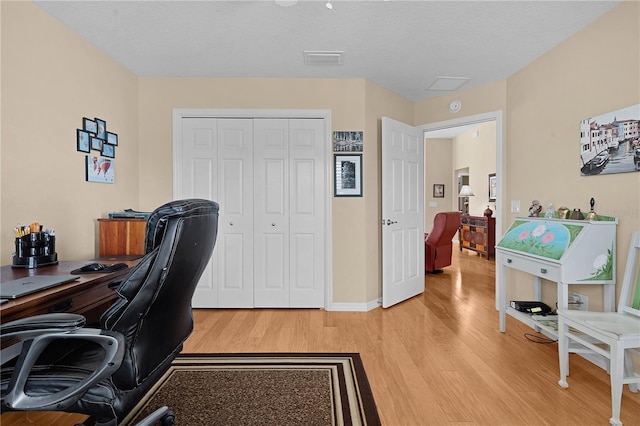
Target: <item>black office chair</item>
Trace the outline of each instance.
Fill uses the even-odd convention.
[[[170,202],[156,209],[148,219],[145,240],[145,255],[122,280],[116,289],[119,298],[100,318],[100,329],[84,328],[84,317],[73,314],[50,314],[15,321],[1,326],[2,338],[20,339],[21,343],[2,349],[1,393],[0,411],[64,411],[89,415],[84,425],[118,425],[169,367],[193,329],[191,299],[198,282],[211,257],[217,236],[218,218],[218,204],[208,200],[190,199]],[[173,424],[173,414],[165,407],[152,415],[163,419],[164,424]]]

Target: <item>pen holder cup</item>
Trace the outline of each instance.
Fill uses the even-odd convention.
[[[15,252],[13,258],[13,266],[18,267],[35,268],[39,266],[51,265],[57,263],[57,254],[55,250],[55,237],[43,232],[34,232],[15,239]]]

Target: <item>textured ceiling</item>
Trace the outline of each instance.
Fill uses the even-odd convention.
[[[619,1],[358,1],[333,0],[333,10],[325,8],[325,1],[301,0],[297,2],[255,1],[35,1],[39,6],[138,76],[149,77],[283,77],[366,78],[413,101],[435,97],[450,92],[428,89],[437,77],[461,77],[471,79],[459,88],[466,89],[506,79],[617,5]],[[344,65],[305,65],[303,55],[307,51],[344,51]],[[296,3],[283,8],[278,3]]]

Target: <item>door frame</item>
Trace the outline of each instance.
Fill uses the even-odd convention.
[[[325,236],[325,257],[324,308],[329,311],[333,302],[332,269],[332,202],[331,168],[332,164],[331,133],[331,110],[324,109],[198,109],[179,108],[172,111],[172,156],[173,186],[172,191],[173,199],[181,199],[182,177],[182,148],[180,144],[182,132],[181,122],[183,118],[275,118],[285,119],[308,118],[323,119],[325,126],[325,137],[327,150],[324,164],[325,176]]]
[[[498,110],[485,113],[457,118],[455,119],[415,126],[423,131],[424,136],[428,132],[454,127],[478,124],[493,121],[495,122],[496,140],[496,199],[500,201],[495,203],[495,217],[496,221],[495,232],[495,239],[496,243],[501,240],[502,236],[503,222],[503,211],[502,207],[506,205],[503,177],[505,169],[503,147],[503,110]],[[496,261],[496,282],[498,282],[501,272]],[[496,288],[495,304],[497,309],[499,309],[499,302]]]

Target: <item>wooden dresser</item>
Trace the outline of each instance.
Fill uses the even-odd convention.
[[[460,251],[464,248],[481,254],[486,256],[488,260],[492,257],[495,257],[495,218],[483,216],[479,216],[461,215],[461,224],[459,233]]]
[[[99,256],[102,257],[128,255],[144,255],[144,243],[146,227],[146,220],[139,218],[128,218],[124,219],[118,218],[116,219],[98,219],[99,227]]]

